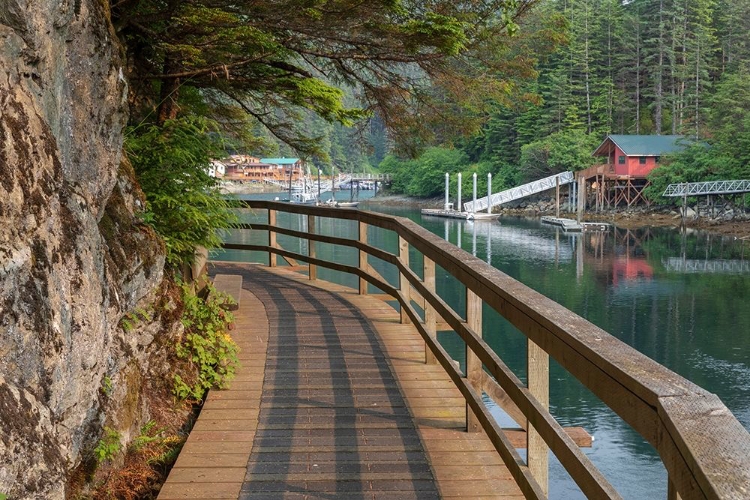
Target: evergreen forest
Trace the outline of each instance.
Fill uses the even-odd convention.
[[[395,153],[382,160],[375,154],[372,161],[395,176],[394,190],[417,196],[430,196],[442,191],[442,176],[425,182],[424,174],[436,164],[450,172],[463,171],[467,190],[470,172],[478,172],[481,184],[491,172],[495,191],[565,170],[581,170],[595,162],[591,154],[608,134],[678,134],[700,139],[696,145],[669,159],[667,166],[653,173],[651,195],[655,200],[669,182],[750,178],[750,37],[750,0],[543,0],[524,18],[514,44],[529,49],[524,56],[534,69],[513,80],[519,91],[504,101],[492,102],[479,130],[436,143],[421,156],[412,159]],[[541,48],[527,41],[540,38],[555,43]],[[553,29],[557,36],[538,36]]]
[[[653,175],[651,195],[656,198],[667,182],[750,178],[750,39],[750,0],[513,0],[408,2],[403,0],[340,0],[255,2],[220,0],[119,0],[108,6],[126,61],[130,118],[124,147],[146,194],[149,208],[145,218],[163,235],[175,264],[185,258],[182,249],[215,244],[213,228],[224,226],[226,205],[204,195],[214,182],[203,173],[211,159],[233,154],[298,156],[325,173],[375,170],[392,174],[392,191],[424,198],[442,192],[444,172],[463,171],[466,191],[475,171],[479,176],[479,192],[486,192],[487,173],[493,174],[493,192],[565,170],[579,170],[593,164],[592,150],[609,134],[681,134],[698,140],[684,152],[668,159]],[[164,219],[164,207],[189,206],[206,221],[185,220],[183,225]],[[197,235],[187,227],[206,227]],[[178,184],[192,189],[169,189]]]

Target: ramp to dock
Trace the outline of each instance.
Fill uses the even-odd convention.
[[[568,171],[557,174],[493,194],[489,197],[484,197],[476,200],[476,204],[472,201],[463,204],[463,211],[468,212],[479,212],[488,208],[488,206],[495,206],[506,203],[532,195],[549,189],[556,188],[558,180],[560,186],[574,182],[574,177],[573,172]]]
[[[198,422],[160,494],[159,500],[194,498],[232,499],[303,498],[390,499],[472,498],[522,498],[521,493],[485,433],[465,433],[465,401],[440,365],[424,364],[424,344],[413,326],[399,323],[399,314],[383,301],[328,282],[312,281],[287,269],[223,263],[213,265],[212,272],[242,276],[242,298],[232,334],[241,348],[242,367],[228,390],[211,390]],[[523,447],[524,435],[511,432],[509,437]]]

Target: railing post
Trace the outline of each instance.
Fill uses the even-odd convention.
[[[482,300],[471,290],[466,288],[466,312],[467,326],[478,335],[482,336]],[[471,384],[477,392],[481,395],[483,390],[482,383],[482,363],[473,351],[466,345],[466,376]],[[482,428],[474,413],[467,403],[466,408],[466,420],[467,432],[480,432]]]
[[[531,393],[545,409],[549,409],[549,355],[540,347],[530,340],[527,341],[527,360],[528,388]],[[530,471],[546,495],[548,495],[548,447],[542,438],[529,422],[527,422],[527,462]]]
[[[276,210],[268,209],[268,223],[269,227],[268,240],[268,244],[269,248],[273,249],[277,247],[276,238],[276,234],[271,228],[276,226],[277,213]],[[276,254],[269,250],[269,267],[277,267],[277,258]]]
[[[315,217],[311,215],[307,215],[308,234],[315,234],[316,230],[315,221]],[[317,266],[309,262],[308,267],[308,274],[310,280],[317,280]],[[315,241],[308,238],[308,253],[309,257],[314,258],[316,257],[316,252]]]
[[[409,267],[409,244],[404,238],[399,235],[399,259],[405,267]],[[406,304],[410,304],[410,283],[403,273],[399,272],[399,289],[405,300]],[[404,324],[411,323],[406,312],[406,308],[402,306],[401,309],[401,323]]]
[[[367,244],[368,225],[365,223],[360,221],[358,227],[358,241],[363,244]],[[368,272],[368,267],[367,252],[363,250],[359,250],[359,256],[358,265],[359,269]],[[364,278],[359,278],[359,295],[366,295],[367,293],[368,282]]]
[[[668,485],[667,500],[681,500],[681,498],[671,478],[672,477],[668,477]]]
[[[423,261],[423,266],[424,284],[429,292],[436,293],[436,285],[435,262],[425,255]],[[425,318],[425,329],[430,336],[435,340],[437,332],[437,316],[435,311],[425,298],[424,314]],[[437,361],[433,353],[425,343],[425,364],[436,364]]]

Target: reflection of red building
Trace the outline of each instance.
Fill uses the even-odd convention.
[[[645,279],[651,279],[653,276],[653,269],[648,263],[645,257],[625,256],[616,256],[612,264],[612,279],[613,285],[617,285],[619,281],[623,280],[627,281]]]

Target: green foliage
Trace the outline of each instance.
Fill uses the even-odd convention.
[[[179,374],[174,377],[174,394],[181,399],[191,398],[198,400],[203,398],[205,391],[213,387],[223,388],[233,378],[238,362],[236,345],[227,333],[229,324],[233,322],[233,316],[225,307],[232,302],[228,295],[218,293],[211,285],[207,286],[208,295],[205,300],[193,293],[187,285],[183,285],[182,292],[184,307],[182,322],[185,329],[184,338],[176,347],[176,353],[179,358],[187,360],[197,371],[197,378],[192,381],[183,379]]]
[[[128,129],[125,147],[147,199],[147,210],[143,218],[164,238],[167,250],[167,262],[174,267],[193,262],[195,247],[201,246],[211,249],[221,245],[220,230],[232,227],[237,219],[231,209],[234,205],[219,193],[216,180],[207,174],[212,156],[219,150],[212,135],[214,128],[213,123],[205,119],[193,117],[167,121],[163,126],[148,126]]]
[[[518,53],[516,64],[508,64],[502,47],[513,40],[518,20],[537,0],[491,0],[484,2],[459,2],[444,0],[429,3],[376,0],[365,2],[345,0],[337,3],[282,0],[275,2],[196,1],[186,2],[166,2],[159,0],[141,0],[134,2],[110,2],[112,19],[127,51],[131,98],[131,115],[137,123],[152,117],[160,124],[183,113],[219,117],[225,133],[239,137],[253,124],[267,128],[277,140],[291,145],[298,156],[322,155],[317,128],[306,128],[305,117],[312,112],[328,121],[347,125],[376,113],[392,127],[427,129],[425,115],[445,124],[447,115],[462,124],[476,117],[475,108],[488,102],[487,96],[507,98],[511,85],[504,76],[528,71],[530,61]],[[350,89],[359,97],[356,103],[346,102],[342,91]],[[186,109],[183,94],[201,98]],[[412,139],[406,133],[391,136],[396,141]]]
[[[653,171],[649,177],[651,184],[645,191],[646,196],[653,201],[666,204],[680,202],[678,198],[665,199],[660,196],[670,183],[695,182],[726,179],[750,179],[750,81],[745,71],[734,74],[725,74],[709,102],[711,109],[708,122],[714,136],[706,143],[700,142],[692,145],[684,150],[665,159],[664,165]]]
[[[129,446],[129,453],[142,457],[148,465],[159,468],[169,465],[174,464],[184,442],[185,438],[181,436],[170,434],[167,429],[158,427],[155,421],[151,420],[141,427],[139,435],[133,439]]]
[[[418,158],[414,160],[401,160],[392,155],[387,156],[380,164],[379,168],[381,172],[391,174],[392,181],[391,188],[394,192],[404,193],[415,197],[428,197],[438,195],[444,191],[444,176],[446,172],[451,173],[460,171],[467,165],[468,157],[460,150],[434,147],[428,149]]]
[[[105,396],[109,396],[112,393],[113,389],[113,384],[112,380],[109,376],[105,376],[102,381],[102,384],[101,391]]]
[[[725,170],[727,165],[732,160],[720,154],[720,152],[704,143],[696,143],[679,153],[662,158],[663,165],[653,170],[648,178],[652,184],[643,191],[646,197],[658,203],[675,203],[680,202],[681,198],[662,198],[661,195],[669,184],[687,182],[698,182],[725,178]]]
[[[415,163],[412,177],[406,191],[410,196],[427,197],[438,195],[444,191],[444,176],[446,172],[451,173],[461,170],[467,163],[467,156],[458,150],[434,147],[426,150]]]
[[[108,427],[104,427],[104,435],[100,440],[94,450],[94,454],[98,465],[99,464],[111,460],[122,450],[121,437],[118,431]]]
[[[146,322],[151,320],[151,315],[150,311],[142,308],[137,308],[133,311],[125,314],[120,320],[119,325],[126,333],[132,331],[139,324],[145,321]]]
[[[594,163],[591,154],[596,145],[597,138],[587,135],[582,131],[571,130],[552,134],[543,139],[522,146],[519,173],[521,183],[545,177],[568,170],[575,171],[583,169]]]

